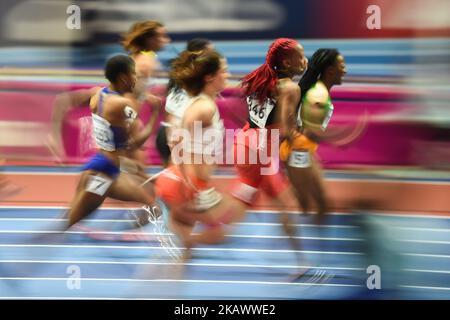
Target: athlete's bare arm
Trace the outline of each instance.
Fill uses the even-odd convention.
[[[210,103],[200,100],[195,102],[186,110],[183,121],[183,127],[190,129],[194,129],[193,128],[195,121],[200,121],[203,127],[207,127],[211,125],[215,110],[213,108]]]
[[[48,145],[51,150],[56,156],[60,157],[64,155],[64,149],[62,145],[62,139],[61,135],[62,129],[62,124],[65,116],[71,109],[85,106],[90,103],[90,99],[102,88],[98,87],[94,87],[89,89],[84,89],[62,93],[57,95],[54,101],[52,113],[51,126],[51,135],[48,136]]]
[[[281,135],[287,137],[289,141],[299,134],[297,127],[297,107],[299,103],[300,99],[300,87],[296,83],[292,82],[288,82],[279,86],[278,104],[280,108],[281,112],[281,124],[282,122],[281,131]]]

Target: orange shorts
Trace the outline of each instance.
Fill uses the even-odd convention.
[[[155,186],[157,196],[164,201],[164,202],[169,208],[172,207],[182,206],[195,199],[199,192],[210,189],[209,183],[194,176],[188,176],[189,182],[186,181],[178,166],[172,166],[167,169],[165,169],[157,179]],[[194,225],[198,220],[196,216],[191,214],[194,212],[178,211],[171,212],[177,220],[189,225]],[[232,220],[233,212],[226,212],[215,221],[205,225],[209,228],[219,227],[223,224],[229,223]],[[201,215],[203,213],[197,213]]]
[[[299,135],[301,136],[297,136],[291,144],[286,140],[283,141],[280,146],[280,160],[284,162],[285,162],[289,159],[290,155],[293,150],[300,151],[307,151],[313,154],[317,151],[318,147],[318,144],[312,141],[307,137],[304,135]]]
[[[245,140],[244,144],[240,143],[235,139],[234,145],[235,167],[237,171],[239,183],[233,189],[233,196],[248,204],[252,204],[257,194],[257,190],[261,190],[272,198],[277,198],[279,194],[283,192],[289,187],[289,183],[279,166],[279,159],[273,156],[270,132],[265,140],[260,142],[258,138],[256,141],[256,145],[252,145],[255,141]],[[259,138],[259,128],[250,128],[248,122],[242,131],[254,134]],[[267,156],[267,161],[262,161],[257,149],[263,142],[264,148],[268,148],[264,152]],[[242,164],[237,162],[239,154],[244,155],[247,163]],[[250,152],[256,152],[256,163],[250,162]]]
[[[189,176],[190,185],[187,183],[178,166],[170,166],[169,168],[165,169],[163,173],[157,178],[155,186],[157,196],[161,198],[164,202],[170,206],[183,204],[193,199],[198,190],[203,190],[208,188],[208,182],[200,179],[194,176]]]

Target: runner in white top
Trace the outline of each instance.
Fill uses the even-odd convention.
[[[211,177],[216,167],[215,161],[222,156],[222,151],[224,128],[215,100],[218,93],[224,89],[226,81],[229,76],[226,61],[213,49],[200,52],[183,52],[173,64],[171,75],[172,79],[189,94],[191,98],[183,117],[180,130],[174,130],[174,137],[178,142],[172,150],[172,159],[174,164],[167,169],[161,174],[156,183],[156,193],[167,205],[171,211],[169,226],[183,241],[186,248],[190,248],[197,243],[217,243],[223,241],[225,234],[224,226],[239,215],[243,215],[244,211],[231,206],[240,203],[226,195],[219,193],[210,185]],[[204,230],[198,234],[192,234],[193,226],[198,222],[204,226]]]
[[[172,128],[180,126],[183,115],[190,102],[190,98],[188,94],[184,89],[177,85],[173,79],[170,79],[167,90],[168,94],[166,99],[165,108],[165,121],[162,122],[157,134],[156,141],[156,146],[164,166],[165,167],[169,166],[170,160],[171,148],[175,145],[171,138],[171,134]],[[188,42],[186,50],[190,52],[198,52],[204,50],[210,50],[214,49],[212,43],[207,39],[195,38]]]

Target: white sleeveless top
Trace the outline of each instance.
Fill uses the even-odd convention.
[[[202,127],[201,122],[198,123],[198,128],[194,125],[194,132],[191,132],[190,141],[183,144],[184,150],[187,152],[195,154],[201,154],[214,156],[223,153],[223,141],[225,132],[225,128],[215,101],[205,94],[201,94],[190,99],[187,105],[186,110],[195,102],[201,99],[206,99],[214,106],[215,110],[210,126],[206,127]]]
[[[95,142],[98,148],[107,151],[115,151],[116,149],[114,138],[114,134],[112,131],[110,123],[102,117],[98,115],[93,113],[92,115],[93,131]]]
[[[175,88],[171,89],[167,97],[165,107],[165,111],[172,116],[171,123],[166,122],[162,122],[162,125],[167,126],[165,127],[171,126],[180,127],[182,119],[186,110],[191,104],[191,98],[184,89],[180,89],[176,90]]]
[[[116,149],[124,147],[127,139],[127,135],[123,128],[113,126],[103,117],[104,105],[107,95],[111,94],[118,95],[118,93],[111,91],[107,88],[103,88],[100,93],[97,105],[97,113],[91,113],[92,117],[93,135],[98,148],[107,151],[115,151]],[[125,118],[128,126],[137,118],[137,112],[127,105],[124,109]]]

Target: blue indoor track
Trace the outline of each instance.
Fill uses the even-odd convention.
[[[51,207],[36,208],[16,207],[1,207],[0,215],[0,298],[117,299],[358,299],[364,298],[399,299],[450,299],[450,218],[446,217],[369,213],[329,214],[324,226],[313,225],[311,216],[296,216],[297,240],[302,244],[301,259],[313,266],[300,280],[291,281],[296,269],[296,257],[279,224],[276,212],[250,211],[245,221],[235,226],[224,245],[203,246],[196,249],[182,276],[176,276],[180,271],[180,264],[170,256],[170,249],[163,247],[158,239],[138,241],[97,240],[75,230],[67,234],[65,239],[33,241],[38,232],[49,231],[58,221],[63,208]],[[126,228],[130,228],[131,219],[125,208],[100,209],[82,224],[88,227],[103,230],[117,235]],[[366,283],[369,276],[366,269],[369,265],[378,265],[381,270],[381,289],[368,290]],[[327,274],[321,281],[315,281],[318,270]],[[154,234],[154,226],[144,227],[143,233]],[[79,271],[74,283],[73,268]]]

